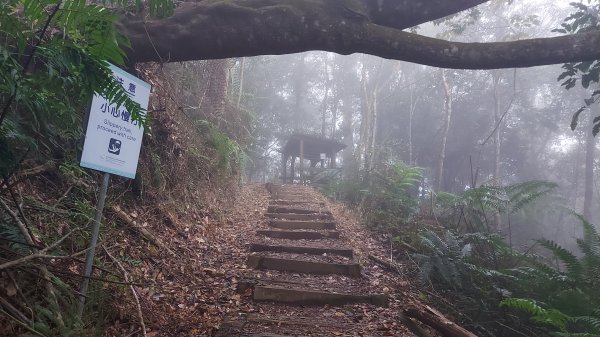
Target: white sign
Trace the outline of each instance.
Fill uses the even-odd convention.
[[[321,160],[325,160],[327,157],[325,153],[320,153],[320,158]]]
[[[92,101],[80,166],[130,178],[135,177],[142,140],[143,134],[143,128],[138,122],[131,119],[131,115],[124,106],[119,107],[115,104],[110,104],[107,99],[95,93]],[[109,65],[113,75],[129,95],[133,101],[137,102],[143,109],[147,109],[151,85],[113,65]]]

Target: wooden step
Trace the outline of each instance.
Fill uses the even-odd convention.
[[[353,252],[351,249],[335,248],[317,247],[295,246],[272,245],[258,244],[250,244],[250,251],[255,252],[271,251],[272,252],[284,252],[288,253],[309,254],[318,255],[327,254],[332,254],[353,258]]]
[[[334,320],[329,317],[299,316],[296,306],[290,306],[281,312],[278,309],[275,313],[268,309],[258,314],[245,314],[225,318],[215,337],[306,337],[310,336],[329,337],[336,337],[340,336],[345,332],[350,333],[355,327],[355,323],[350,316],[338,317]]]
[[[387,296],[382,294],[357,295],[319,291],[288,288],[264,285],[256,285],[254,288],[253,299],[256,301],[269,301],[300,305],[334,305],[338,306],[347,304],[358,303],[367,303],[379,306],[387,306],[388,302]]]
[[[343,264],[305,261],[292,259],[279,258],[266,256],[250,255],[247,260],[247,267],[255,269],[265,269],[283,271],[295,273],[316,274],[320,275],[335,274],[357,277],[361,275],[360,266],[359,264]]]
[[[258,230],[255,232],[259,235],[262,235],[273,238],[289,239],[294,240],[300,240],[304,239],[308,240],[331,239],[339,239],[339,232],[335,231],[320,232],[308,231],[297,231],[275,230]]]
[[[264,213],[265,217],[270,218],[276,218],[290,220],[319,220],[330,219],[332,218],[331,214],[327,213],[307,214],[285,213]]]
[[[334,222],[328,221],[308,221],[286,220],[270,220],[269,224],[271,227],[289,230],[301,229],[324,230],[335,230],[336,226]]]
[[[269,206],[268,209],[268,213],[286,213],[307,214],[311,214],[320,213],[320,210],[298,208],[279,206]]]
[[[325,202],[319,202],[307,200],[295,200],[285,199],[287,200],[280,199],[276,199],[278,200],[273,200],[269,203],[272,205],[300,205],[313,204],[321,206],[325,206]]]

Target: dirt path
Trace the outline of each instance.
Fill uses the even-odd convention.
[[[382,255],[376,243],[359,227],[346,210],[338,205],[333,205],[311,187],[283,186],[275,199],[270,199],[263,186],[250,186],[244,191],[250,199],[245,199],[236,212],[239,217],[237,243],[244,243],[246,266],[238,284],[238,291],[242,294],[240,306],[228,314],[216,336],[277,336],[281,335],[304,336],[413,336],[400,323],[398,315],[403,302],[402,290],[408,283],[396,275],[387,272],[367,258],[368,254]]]
[[[157,255],[151,258],[152,267],[142,273],[154,282],[154,286],[139,290],[144,314],[149,331],[148,336],[252,336],[256,337],[299,336],[413,336],[401,322],[401,310],[415,300],[408,281],[397,273],[388,271],[370,259],[369,254],[384,260],[389,253],[360,226],[352,212],[339,204],[333,204],[312,188],[304,187],[284,187],[278,201],[272,200],[264,185],[246,185],[241,190],[234,209],[209,230],[195,231],[193,226],[178,229],[167,241],[176,254],[172,256]],[[293,239],[271,237],[291,234]],[[298,235],[308,235],[311,239],[298,239]]]

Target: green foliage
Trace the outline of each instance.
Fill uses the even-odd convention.
[[[19,164],[24,160],[36,164],[51,160],[59,163],[59,179],[65,177],[78,181],[90,178],[76,163],[82,132],[82,115],[94,92],[102,94],[112,103],[127,108],[134,120],[145,124],[145,111],[136,103],[131,100],[123,88],[112,75],[108,62],[120,66],[124,65],[126,55],[123,48],[129,47],[128,41],[115,26],[118,16],[116,12],[94,3],[81,0],[7,0],[0,3],[0,177],[9,175],[19,169]],[[27,327],[33,335],[60,336],[83,336],[82,323],[76,314],[78,298],[71,286],[50,273],[51,282],[45,287],[38,287],[43,283],[38,275],[43,261],[34,260],[20,266],[26,273],[19,273],[17,282],[23,287],[28,316],[32,318],[32,325]],[[86,227],[94,213],[87,192],[75,187],[61,199],[61,208],[48,213],[46,219],[50,225],[61,213],[61,224],[70,229]],[[0,219],[0,245],[3,261],[32,253],[21,232],[12,219],[3,213]],[[82,249],[87,241],[83,233],[71,235],[57,251],[68,246],[72,249]],[[37,231],[35,226],[29,226],[35,237],[46,244],[56,241],[57,231]],[[36,200],[24,197],[25,202],[35,205]],[[97,326],[99,320],[95,317],[90,322]],[[92,315],[98,314],[98,310],[92,310]],[[90,300],[97,294],[90,293]]]
[[[564,20],[559,28],[552,31],[567,34],[573,34],[600,29],[600,2],[597,0],[586,0],[588,1],[572,2],[571,5],[575,11]],[[588,89],[591,85],[600,82],[600,61],[596,60],[592,61],[567,63],[562,66],[564,70],[557,79],[557,81],[562,81],[561,85],[568,89],[574,88],[579,80],[582,87]],[[579,122],[579,118],[582,112],[592,105],[597,103],[600,99],[600,90],[594,90],[589,98],[584,100],[585,105],[578,109],[573,115],[571,123],[571,129],[575,130]],[[593,127],[592,131],[594,136],[600,132],[600,116],[593,116]]]
[[[132,114],[132,119],[145,123],[145,112],[138,104],[131,100],[123,88],[112,76],[107,61],[119,65],[124,64],[125,53],[122,48],[129,46],[128,41],[114,26],[118,18],[113,12],[103,7],[80,0],[59,1],[41,0],[10,0],[0,3],[0,152],[4,160],[0,166],[0,173],[9,174],[23,158],[24,153],[53,155],[61,152],[75,157],[74,146],[81,136],[82,112],[94,92],[100,93],[119,106],[123,105]]]
[[[199,132],[208,136],[207,140],[209,146],[216,150],[218,161],[217,165],[221,172],[227,174],[236,174],[242,170],[247,158],[247,156],[238,143],[212,123],[204,120],[200,120],[195,123]]]
[[[421,250],[423,253],[415,255],[420,267],[419,278],[423,284],[432,282],[441,283],[453,289],[466,289],[472,287],[472,281],[469,268],[466,262],[466,256],[470,254],[473,247],[463,239],[457,236],[448,231],[445,232],[443,238],[433,231],[426,230],[419,234],[421,242]]]
[[[564,331],[569,318],[569,317],[557,310],[553,309],[545,309],[538,305],[535,301],[524,299],[508,298],[501,301],[500,306],[508,307],[512,309],[521,311],[527,313],[530,317],[531,320],[539,324],[548,325],[561,331]]]
[[[558,336],[577,336],[598,334],[598,308],[600,304],[600,293],[596,290],[600,283],[600,238],[595,227],[578,214],[572,213],[582,223],[583,235],[577,242],[581,254],[574,253],[547,239],[536,240],[536,244],[552,256],[536,255],[532,250],[522,253],[515,250],[498,235],[481,232],[495,213],[506,216],[522,211],[541,197],[549,195],[555,188],[556,184],[540,181],[534,181],[502,187],[486,186],[468,190],[461,196],[441,193],[437,198],[436,211],[442,223],[450,222],[452,230],[427,229],[420,231],[418,244],[413,245],[418,250],[413,256],[418,265],[417,273],[423,287],[429,287],[438,292],[446,294],[454,305],[450,310],[458,310],[480,336],[512,336],[516,330],[525,335],[550,334]],[[465,228],[459,224],[469,224],[470,233],[460,234]],[[505,310],[518,312],[517,317]],[[513,330],[504,330],[503,326],[510,326]],[[488,320],[502,324],[489,324]]]
[[[31,253],[30,247],[26,244],[26,240],[14,221],[5,211],[0,214],[0,238],[3,238],[0,241],[0,247],[4,248],[16,254],[21,255],[26,255]]]
[[[468,189],[460,196],[444,192],[437,193],[436,202],[436,212],[452,227],[464,231],[490,231],[494,214],[499,214],[507,216],[517,213],[542,198],[550,195],[556,189],[557,184],[545,181],[529,181],[506,186],[483,185],[479,187]]]
[[[421,181],[422,175],[422,169],[417,167],[412,167],[400,162],[392,164],[384,170],[376,171],[370,176],[370,186],[365,190],[363,190],[363,209],[368,225],[381,228],[392,228],[409,219],[415,214],[418,209],[418,187]]]

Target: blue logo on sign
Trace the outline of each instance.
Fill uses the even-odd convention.
[[[121,146],[122,142],[121,141],[117,139],[111,138],[109,142],[108,151],[108,152],[112,154],[118,155],[120,154]]]

